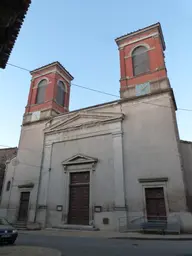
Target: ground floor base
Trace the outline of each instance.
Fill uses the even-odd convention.
[[[38,209],[37,214],[35,213],[35,209],[29,209],[26,222],[29,223],[39,223],[42,228],[71,228],[76,227],[77,230],[79,226],[80,227],[86,227],[86,229],[92,229],[114,231],[139,231],[143,222],[147,221],[147,219],[142,212],[129,212],[121,210],[121,211],[96,212],[92,213],[88,225],[72,224],[69,223],[67,217],[62,211],[51,211],[47,209]],[[167,224],[169,229],[174,231],[179,230],[183,233],[192,233],[192,214],[189,212],[172,212],[167,217]],[[18,208],[6,209],[0,208],[0,216],[7,218],[12,224],[18,221]]]

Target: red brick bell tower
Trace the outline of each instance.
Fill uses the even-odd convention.
[[[157,23],[152,25],[128,34],[120,37],[115,40],[119,48],[120,62],[120,94],[121,98],[130,98],[143,95],[152,93],[170,88],[169,81],[167,77],[167,73],[164,58],[165,44],[160,23]]]
[[[24,118],[24,122],[30,122],[37,121],[49,118],[58,114],[64,113],[69,111],[70,87],[71,81],[73,80],[73,76],[58,62],[54,62],[52,63],[34,70],[29,73],[32,75],[30,90],[28,98],[28,102],[25,111]]]

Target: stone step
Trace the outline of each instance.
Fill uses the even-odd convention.
[[[22,226],[18,227],[19,226],[15,226],[14,225],[15,229],[20,230],[27,230],[27,227],[26,226]]]
[[[16,227],[16,230],[20,231],[21,230],[27,230],[27,228],[25,227]]]
[[[51,228],[46,228],[49,229],[57,229],[72,230],[76,230],[80,231],[78,230],[87,231],[99,231],[99,229],[94,227],[95,226],[81,225],[74,225],[67,224],[63,225],[54,226]]]
[[[24,222],[18,221],[12,225],[14,226],[14,227],[19,230],[40,230],[41,228],[40,229],[40,225],[39,223],[27,222],[28,223]]]
[[[26,230],[27,229],[27,225],[26,222],[17,221],[17,222],[12,225],[18,230]]]

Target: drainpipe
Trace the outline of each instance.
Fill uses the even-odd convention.
[[[49,199],[49,195],[50,181],[51,172],[52,162],[52,154],[53,148],[53,144],[52,142],[51,149],[50,157],[49,166],[49,170],[48,168],[49,173],[48,182],[47,189],[46,204],[47,205]],[[45,224],[46,227],[48,220],[48,210],[47,212],[48,208],[46,208]]]
[[[124,134],[123,123],[123,119],[121,122],[122,139],[122,149],[123,157],[122,155],[123,159],[123,169],[124,173],[123,171],[124,178],[123,176],[124,182],[124,190],[125,204],[126,222],[128,228],[129,217],[128,206],[127,194],[126,191],[127,193],[126,185],[125,168],[124,153],[125,152],[124,149],[124,142],[123,138]],[[123,116],[124,114],[122,108],[122,104],[120,101],[119,105],[120,103],[120,111]]]
[[[41,160],[40,169],[38,183],[37,193],[36,202],[35,210],[34,223],[36,222],[37,216],[38,205],[39,199],[40,186],[42,175],[43,164],[44,156],[44,151],[45,141],[45,137],[44,135],[43,142],[43,147]]]

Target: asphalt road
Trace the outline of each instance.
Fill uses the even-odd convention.
[[[18,239],[15,245],[25,245],[47,247],[58,249],[62,252],[64,256],[108,256],[106,255],[115,256],[141,256],[145,255],[162,256],[192,256],[192,241],[150,241],[128,240],[115,239],[97,238],[73,237],[49,236],[33,234],[20,234]]]

